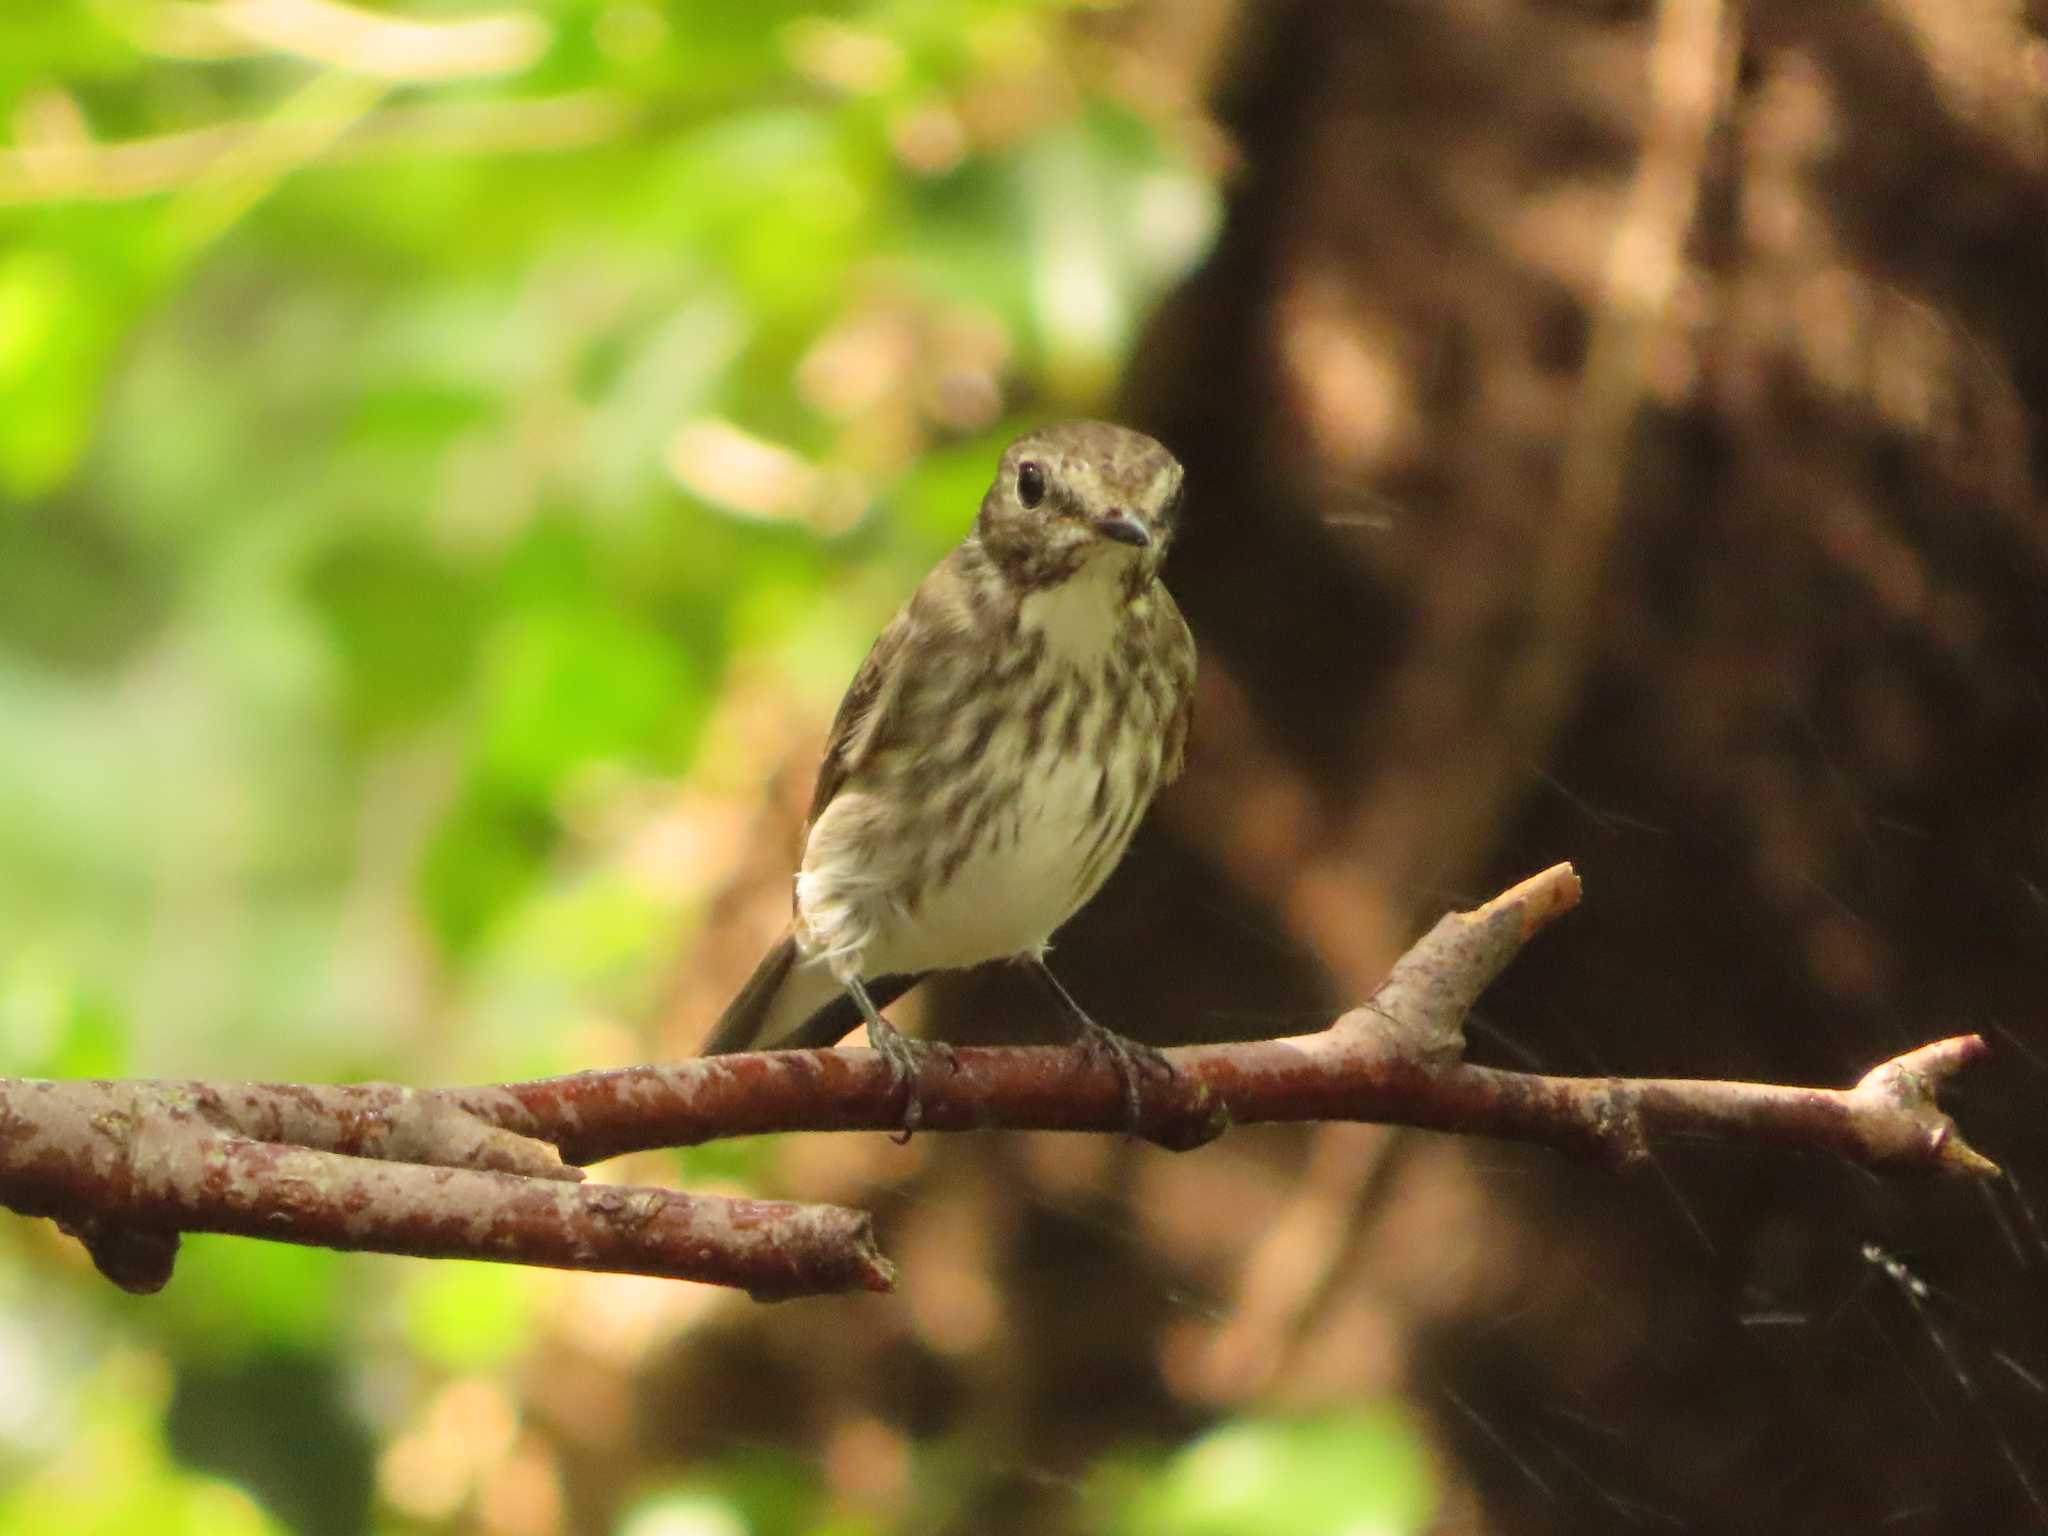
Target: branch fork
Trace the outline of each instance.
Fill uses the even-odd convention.
[[[180,1232],[217,1232],[333,1247],[653,1275],[734,1286],[764,1298],[892,1287],[894,1273],[862,1211],[585,1182],[579,1165],[630,1152],[774,1131],[896,1129],[902,1112],[900,1084],[872,1049],[830,1049],[736,1055],[470,1089],[0,1079],[0,1205],[53,1219],[82,1239],[100,1270],[127,1290],[154,1291],[170,1278]],[[919,1084],[925,1130],[1126,1131],[1179,1150],[1211,1140],[1231,1123],[1351,1119],[1529,1141],[1619,1166],[1639,1161],[1657,1136],[1706,1135],[1832,1152],[1878,1170],[1998,1175],[1936,1102],[1939,1088],[1989,1049],[1975,1034],[1933,1042],[1876,1066],[1847,1090],[1694,1079],[1575,1078],[1506,1071],[1464,1063],[1464,1019],[1485,989],[1543,925],[1577,905],[1581,884],[1569,865],[1556,865],[1470,912],[1448,914],[1400,959],[1370,1000],[1307,1037],[1169,1049],[1172,1078],[1147,1085],[1133,1126],[1116,1071],[1093,1054],[1065,1047],[959,1048]]]

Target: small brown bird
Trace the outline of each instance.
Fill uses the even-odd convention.
[[[1158,788],[1180,773],[1190,718],[1196,655],[1188,626],[1157,576],[1182,506],[1183,468],[1152,438],[1103,422],[1069,422],[1033,432],[1009,446],[967,538],[931,572],[875,643],[837,711],[812,799],[790,930],[762,961],[706,1040],[704,1054],[830,1046],[862,1022],[906,1088],[906,1128],[919,1120],[915,1084],[920,1048],[901,1037],[879,1012],[929,973],[1014,958],[1034,968],[1081,1029],[1081,1044],[1111,1057],[1135,1118],[1139,1069],[1164,1070],[1156,1053],[1096,1025],[1044,966],[1050,936],[1103,885]]]

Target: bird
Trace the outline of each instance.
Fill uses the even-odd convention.
[[[1184,469],[1171,451],[1141,432],[1101,421],[1065,421],[1028,432],[1007,446],[969,532],[925,578],[876,640],[839,706],[827,739],[806,823],[790,923],[710,1031],[701,1054],[830,1047],[862,1024],[905,1093],[904,1132],[921,1119],[917,1085],[924,1055],[947,1047],[909,1041],[880,1012],[930,973],[1015,961],[1036,973],[1076,1029],[1076,1044],[1106,1056],[1118,1074],[1133,1125],[1141,1110],[1140,1075],[1171,1072],[1160,1053],[1097,1024],[1045,964],[1052,935],[1098,891],[1120,861],[1155,793],[1181,773],[1191,720],[1197,654],[1189,627],[1159,576],[1184,506]]]

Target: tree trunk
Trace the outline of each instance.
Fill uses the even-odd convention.
[[[1987,1028],[2002,1059],[1965,1090],[1985,1144],[2015,1175],[2004,1191],[1874,1183],[1844,1169],[1719,1150],[1683,1153],[1627,1183],[1541,1156],[1427,1145],[1354,1191],[1361,1226],[1319,1299],[1290,1315],[1277,1386],[1313,1397],[1359,1284],[1405,1344],[1396,1376],[1436,1417],[1454,1475],[1500,1530],[1579,1532],[1635,1523],[1721,1529],[1979,1531],[2048,1522],[2048,1311],[2038,1299],[2047,1249],[2025,1201],[2048,1161],[2037,1104],[2048,1036],[2048,531],[2037,464],[2048,403],[2048,126],[2040,13],[1921,0],[1878,7],[1302,1],[1248,17],[1221,107],[1243,160],[1220,249],[1159,317],[1132,374],[1131,415],[1186,458],[1192,523],[1170,570],[1209,671],[1190,778],[1125,876],[1068,944],[1074,970],[1125,997],[1216,1008],[1218,950],[1190,987],[1182,947],[1130,943],[1132,927],[1213,936],[1219,889],[1253,904],[1351,994],[1435,911],[1561,857],[1586,874],[1587,908],[1518,966],[1486,1006],[1493,1058],[1559,1070],[1740,1074],[1835,1082],[1930,1031]],[[1214,880],[1145,876],[1185,862]]]

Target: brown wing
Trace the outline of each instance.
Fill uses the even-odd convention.
[[[1185,750],[1191,728],[1193,705],[1193,691],[1190,687],[1184,694],[1173,718],[1169,723],[1159,782],[1162,788],[1175,782],[1184,770]]]
[[[1162,758],[1161,787],[1173,783],[1183,771],[1185,751],[1191,728],[1195,692],[1196,654],[1192,636],[1178,608],[1168,595],[1160,625],[1163,639],[1173,653],[1172,668],[1179,694],[1178,703],[1168,724]]]
[[[840,704],[831,727],[806,821],[808,829],[869,754],[894,694],[900,660],[910,631],[910,609],[907,604],[878,636]]]
[[[918,698],[929,698],[935,685],[945,685],[968,653],[956,641],[960,635],[988,626],[994,611],[988,599],[979,553],[969,540],[936,566],[875,642],[839,707],[829,736],[806,823],[812,826],[845,784],[892,735],[898,715]]]

